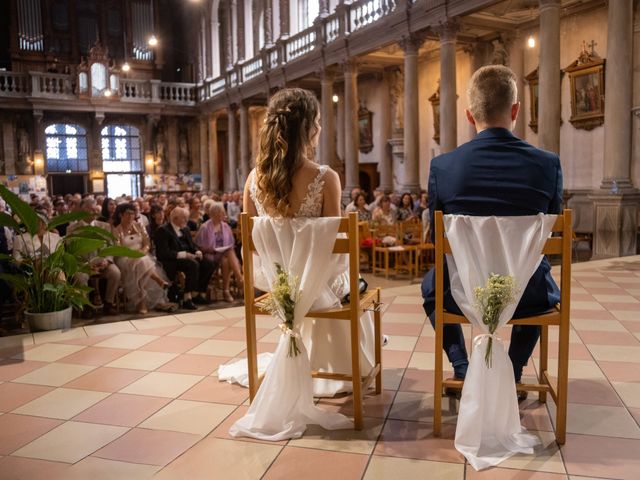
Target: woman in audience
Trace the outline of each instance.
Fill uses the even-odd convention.
[[[203,215],[201,211],[201,202],[198,196],[193,196],[189,202],[189,213],[190,211],[189,219],[187,223],[188,228],[192,232],[197,232],[203,222]]]
[[[117,239],[119,244],[146,254],[141,258],[115,257],[115,261],[121,272],[122,281],[129,308],[136,308],[138,313],[143,314],[148,313],[148,308],[165,307],[167,303],[167,296],[165,290],[169,284],[161,268],[149,254],[150,240],[145,230],[135,219],[136,210],[134,205],[130,203],[124,203],[117,207],[113,218],[114,226],[113,232]]]
[[[428,197],[427,193],[423,191],[420,195],[417,206],[415,209],[415,213],[418,218],[422,218],[422,215],[425,210],[428,210]]]
[[[106,223],[113,226],[113,219],[116,208],[116,203],[112,198],[106,197],[102,204],[101,215],[97,220],[101,222]]]
[[[415,217],[413,206],[413,200],[410,193],[404,193],[401,197],[399,207],[397,211],[397,218],[399,221],[403,221],[411,219]]]
[[[220,202],[212,202],[207,212],[209,219],[202,224],[195,238],[195,243],[204,254],[206,258],[221,266],[223,282],[223,291],[224,299],[228,302],[233,302],[234,298],[230,293],[230,285],[231,273],[233,273],[238,284],[244,283],[240,265],[234,249],[235,242],[233,234],[228,224],[223,221],[225,217],[225,212],[224,205]]]
[[[366,197],[364,193],[358,193],[354,201],[355,211],[359,214],[358,219],[361,221],[368,221],[372,219],[372,215],[366,202]]]
[[[379,203],[379,207],[375,209],[372,216],[372,220],[377,223],[385,225],[391,225],[395,223],[397,219],[396,210],[391,208],[391,199],[385,194],[381,199]]]
[[[164,209],[159,205],[155,204],[150,207],[149,218],[149,224],[147,228],[149,238],[153,238],[154,235],[157,228],[164,224],[165,220]]]

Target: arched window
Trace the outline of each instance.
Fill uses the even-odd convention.
[[[101,142],[103,165],[103,169],[106,174],[108,194],[113,197],[123,195],[140,196],[140,181],[142,170],[141,148],[139,135],[139,131],[136,127],[129,125],[108,125],[101,130]]]
[[[45,129],[46,152],[46,172],[57,173],[88,172],[88,161],[86,131],[78,125],[70,124],[52,124]]]
[[[318,17],[319,13],[319,2],[315,0],[299,0],[297,5],[298,9],[298,18],[299,32],[306,29],[313,25],[314,20]]]

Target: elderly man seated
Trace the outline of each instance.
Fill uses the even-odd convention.
[[[181,207],[177,207],[170,212],[169,222],[157,228],[153,238],[155,245],[157,258],[161,263],[169,279],[174,280],[178,271],[184,272],[186,279],[182,308],[193,310],[197,309],[196,304],[204,305],[209,303],[205,297],[209,281],[217,266],[214,262],[205,258],[193,241],[190,231],[187,226],[190,211]]]

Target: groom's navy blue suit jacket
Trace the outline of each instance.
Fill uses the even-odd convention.
[[[514,216],[535,215],[539,213],[560,213],[562,202],[562,175],[559,157],[554,153],[538,149],[516,137],[505,128],[491,128],[482,131],[474,139],[452,151],[435,157],[431,162],[428,186],[429,212],[432,227],[434,210],[441,210],[446,214],[461,214],[479,216]],[[559,300],[559,290],[551,276],[549,263],[545,258],[528,283],[515,313],[516,318],[542,312],[554,306]],[[425,310],[430,316],[435,308],[435,273],[433,268],[424,277],[422,288]],[[445,284],[444,301],[445,309],[454,313],[461,313],[450,293],[448,272],[445,265],[444,280]]]

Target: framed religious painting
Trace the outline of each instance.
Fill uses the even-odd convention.
[[[538,131],[538,115],[539,95],[538,90],[539,84],[538,67],[535,70],[528,74],[525,78],[529,86],[530,116],[529,126],[536,134]]]
[[[578,129],[590,130],[604,123],[605,89],[605,77],[604,72],[605,60],[597,56],[594,51],[595,42],[590,42],[591,51],[588,50],[586,42],[583,42],[582,49],[578,59],[565,69],[570,79],[571,113],[570,122]]]
[[[369,153],[373,148],[372,119],[372,112],[368,110],[365,106],[361,106],[358,111],[359,142],[359,151],[363,153]]]
[[[439,146],[440,142],[440,89],[439,84],[436,92],[432,95],[428,99],[431,104],[433,116],[433,122],[434,134],[433,139]]]

